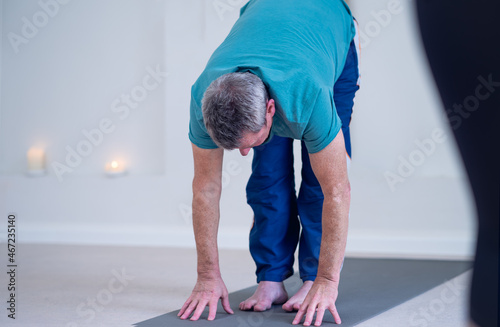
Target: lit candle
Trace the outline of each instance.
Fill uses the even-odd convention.
[[[125,174],[125,169],[123,164],[116,160],[114,160],[109,163],[106,164],[106,174],[109,176],[119,176]]]
[[[28,174],[33,175],[41,175],[45,173],[45,153],[43,149],[33,147],[28,150],[27,155],[27,162]]]

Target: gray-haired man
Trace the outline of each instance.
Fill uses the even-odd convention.
[[[286,311],[299,310],[293,322],[298,324],[305,315],[304,325],[310,325],[316,312],[315,325],[321,324],[325,310],[330,310],[338,324],[340,319],[335,306],[347,235],[350,189],[347,174],[346,150],[350,155],[349,124],[358,77],[355,25],[347,5],[341,0],[320,0],[313,2],[294,0],[252,0],[242,8],[241,15],[226,39],[210,58],[206,68],[193,87],[192,92],[190,130],[195,166],[193,185],[193,223],[198,255],[198,279],[193,292],[178,314],[183,319],[197,320],[205,307],[209,306],[209,320],[214,319],[219,298],[228,313],[232,313],[226,288],[221,278],[218,262],[217,237],[223,153],[223,149],[237,149],[245,156],[254,147],[252,174],[247,187],[247,199],[255,214],[255,221],[250,236],[250,249],[257,266],[258,288],[254,295],[240,304],[240,309],[261,311],[282,303]],[[299,265],[303,287],[289,299],[282,281],[292,274],[293,256],[300,236]],[[292,146],[293,138],[302,141],[302,183],[298,199],[294,190]]]

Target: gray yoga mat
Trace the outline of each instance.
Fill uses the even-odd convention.
[[[363,259],[347,258],[344,263],[339,290],[339,295],[336,305],[342,320],[342,327],[354,326],[381,313],[455,277],[471,268],[473,263],[465,261],[410,260],[388,259]],[[177,316],[178,311],[171,312],[133,325],[138,327],[153,326],[161,326],[176,327],[193,326],[243,327],[290,326],[295,314],[286,312],[278,305],[274,306],[271,310],[264,312],[242,311],[238,310],[239,303],[252,295],[257,287],[253,286],[236,292],[230,293],[229,298],[234,315],[226,314],[219,303],[216,319],[211,322],[206,320],[208,313],[208,307],[197,322],[180,320]],[[289,295],[293,295],[300,287],[302,283],[295,274],[284,282]],[[323,326],[335,324],[332,315],[327,311],[323,322]]]

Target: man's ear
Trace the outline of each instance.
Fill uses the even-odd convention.
[[[269,99],[267,103],[266,110],[266,114],[270,114],[271,117],[273,117],[275,113],[275,103],[274,99]]]

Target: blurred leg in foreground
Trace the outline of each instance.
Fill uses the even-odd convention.
[[[478,229],[474,267],[470,296],[470,319],[480,327],[498,326],[499,237],[499,208],[500,134],[500,29],[498,25],[498,15],[500,11],[500,1],[482,0],[417,0],[418,17],[423,42],[432,71],[464,164],[474,196],[478,221]]]

